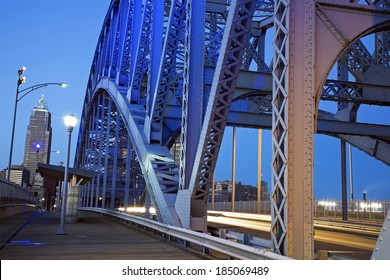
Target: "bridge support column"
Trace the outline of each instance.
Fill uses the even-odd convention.
[[[182,115],[181,126],[180,149],[179,190],[175,207],[184,228],[190,228],[190,210],[191,206],[190,197],[190,193],[188,190],[197,150],[197,144],[201,133],[203,117],[204,72],[204,52],[205,36],[204,32],[206,9],[206,1],[197,1],[187,1],[186,5],[186,18],[185,22],[186,26],[185,43],[186,58],[184,68]]]
[[[273,76],[273,98],[272,105],[273,109],[272,140],[273,144],[271,209],[272,211],[271,238],[275,252],[297,259],[313,259],[313,235],[312,212],[313,190],[313,139],[315,124],[314,55],[315,38],[314,34],[315,12],[315,2],[308,0],[303,1],[285,0],[275,1],[275,14],[274,18],[275,26],[275,52]]]
[[[76,223],[77,221],[79,203],[79,199],[80,187],[76,185],[75,179],[72,179],[68,188],[67,195],[65,219],[66,224],[67,223]]]
[[[126,210],[128,206],[129,208],[129,199],[130,187],[130,183],[131,167],[130,169],[131,162],[132,146],[131,141],[129,136],[127,139],[127,152],[126,163],[125,182],[124,201],[123,206],[124,204],[124,206]]]
[[[347,200],[347,176],[346,172],[347,168],[346,157],[346,142],[343,140],[341,140],[341,168],[342,198],[342,220],[347,221],[348,217]]]

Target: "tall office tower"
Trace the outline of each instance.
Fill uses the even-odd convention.
[[[51,113],[49,112],[47,104],[43,94],[37,104],[31,113],[30,122],[27,129],[26,136],[24,156],[24,166],[30,171],[30,175],[29,182],[34,188],[34,184],[38,183],[42,184],[42,180],[39,175],[36,171],[38,163],[50,163],[50,155],[52,135],[51,120]]]

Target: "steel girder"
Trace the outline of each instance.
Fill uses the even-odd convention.
[[[96,89],[90,104],[90,112],[95,106],[93,100],[97,100],[102,95],[103,103],[106,102],[104,119],[100,120],[103,126],[104,136],[100,141],[104,145],[100,151],[103,153],[104,161],[103,178],[102,207],[105,207],[104,203],[105,201],[104,197],[107,192],[108,182],[116,181],[116,169],[118,158],[118,137],[120,129],[126,129],[126,133],[134,146],[131,151],[126,148],[127,154],[134,150],[138,163],[143,173],[137,172],[132,167],[134,160],[127,163],[127,172],[132,173],[136,176],[143,175],[147,187],[161,220],[174,225],[181,225],[173,208],[176,195],[171,193],[169,182],[174,181],[177,188],[178,180],[177,175],[174,179],[171,171],[172,167],[177,172],[177,168],[167,148],[156,144],[150,146],[142,132],[142,125],[145,114],[143,107],[139,105],[130,105],[127,100],[117,89],[115,84],[104,76],[96,86]],[[120,157],[123,160],[130,155]],[[111,183],[111,191],[114,192],[113,186]],[[127,174],[120,174],[126,178]],[[128,205],[128,200],[123,203]],[[88,112],[85,118],[89,118]],[[85,129],[82,133],[88,133]],[[123,147],[119,150],[126,150]],[[131,159],[135,158],[132,154]],[[164,186],[163,190],[160,186]]]
[[[127,95],[128,99],[133,103],[146,103],[146,90],[144,85],[148,68],[150,64],[150,50],[151,34],[152,24],[153,0],[143,0],[142,19],[139,21],[141,22],[140,29],[136,31],[138,36],[136,39],[136,50],[131,54],[135,55],[134,60],[134,64],[131,71],[132,75],[130,78],[130,86]]]
[[[190,226],[193,230],[207,231],[207,206],[208,192],[212,182],[214,170],[222,139],[229,109],[236,83],[246,45],[249,39],[252,16],[256,5],[256,1],[239,1],[231,1],[227,22],[224,30],[224,34],[214,77],[214,81],[212,86],[204,120],[195,160],[194,167],[189,187],[191,193]]]
[[[390,258],[390,230],[389,232],[390,224],[390,211],[389,209],[383,225],[380,233],[375,247],[371,258],[373,260],[389,260]]]
[[[198,140],[200,135],[204,112],[203,114],[204,85],[203,81],[204,77],[204,51],[205,33],[206,1],[194,1],[190,0],[186,2],[185,13],[184,54],[183,82],[181,104],[181,112],[177,115],[181,116],[179,144],[180,145],[179,160],[179,189],[177,199],[175,203],[175,208],[180,218],[183,227],[190,228],[190,192],[188,188],[194,161],[196,156]]]
[[[347,81],[327,80],[323,89],[321,100],[333,101],[342,102],[349,102],[363,104],[386,106],[390,106],[390,96],[388,93],[390,90],[390,86],[386,85],[382,85],[362,83],[351,82]]]
[[[126,198],[124,193],[129,192],[130,184],[126,184],[125,179],[127,173],[134,175],[138,174],[131,169],[132,162],[127,162],[127,156],[128,134],[121,122],[120,117],[114,103],[106,96],[98,93],[91,101],[90,108],[85,117],[89,124],[82,133],[86,135],[87,142],[83,146],[80,151],[81,157],[78,157],[76,164],[81,168],[93,170],[98,173],[97,179],[91,182],[83,193],[82,201],[84,205],[99,205],[113,209],[121,204],[127,206],[129,193]],[[137,192],[133,178],[128,178],[132,183],[132,196],[137,198],[142,190],[141,186]],[[110,200],[110,204],[105,203]],[[132,148],[130,147],[130,153]]]
[[[337,117],[333,114],[328,113],[327,121],[319,116],[317,122],[317,132],[347,140],[345,141],[353,140],[351,144],[371,156],[389,165],[388,156],[390,150],[387,150],[386,140],[383,136],[388,127],[373,124],[342,122],[337,122]],[[381,85],[360,83],[344,81],[327,80],[322,91],[321,100],[346,102],[350,102],[358,104],[364,104],[388,106],[389,94],[387,94],[390,88],[386,85]],[[251,101],[256,104],[257,112],[271,112],[270,103],[268,96],[271,92],[272,76],[268,73],[250,72],[241,70],[239,74],[238,80],[234,94],[233,100],[239,100],[250,97],[259,97]],[[260,115],[256,116],[252,114],[248,117],[240,118],[246,114],[235,112],[236,116],[242,121],[241,126],[246,127],[262,127],[264,117]],[[205,84],[212,84],[212,78],[214,74],[214,69],[207,67],[205,69]],[[239,121],[234,121],[233,117],[229,115],[229,125],[240,126]],[[373,152],[373,143],[377,143],[381,148]],[[369,136],[356,141],[354,136]],[[249,112],[252,105],[248,104],[248,112]],[[263,128],[269,128],[268,123]],[[347,137],[347,135],[355,135],[351,137]],[[361,140],[366,138],[366,142]]]
[[[324,84],[333,65],[342,52],[354,43],[357,38],[380,29],[387,25],[390,17],[388,8],[383,6],[383,1],[366,1],[367,5],[356,4],[345,1],[292,1],[280,0],[275,2],[275,52],[273,76],[274,80],[273,99],[273,150],[272,171],[273,175],[271,236],[275,251],[299,259],[313,259],[312,194],[313,146],[313,134],[316,130],[315,123],[318,105]]]
[[[382,32],[376,33],[376,50],[375,55],[377,63],[384,66],[390,66],[390,32],[388,31],[384,31],[386,32]]]
[[[183,43],[185,28],[185,21],[186,1],[180,0],[173,0],[171,5],[170,16],[168,23],[167,35],[165,37],[162,60],[159,69],[159,77],[157,85],[153,95],[153,99],[150,118],[146,118],[145,133],[151,142],[163,143],[162,129],[165,110],[165,107],[168,101],[168,96],[174,94],[178,77],[182,74],[184,61],[182,61],[184,56],[182,52],[181,54],[179,49],[183,49],[184,41]]]
[[[135,105],[130,105],[117,91],[114,84],[106,79],[102,79],[99,86],[105,89],[110,95],[116,103],[133,144],[134,148],[136,154],[145,179],[147,188],[153,203],[156,208],[159,218],[164,222],[175,225],[181,225],[174,207],[178,182],[178,169],[167,147],[156,144],[149,143],[143,132],[143,120],[145,117],[145,112],[143,106]]]

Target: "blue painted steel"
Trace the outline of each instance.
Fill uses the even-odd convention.
[[[270,0],[225,0],[208,1],[204,0],[113,0],[108,11],[98,42],[90,73],[84,104],[75,161],[77,166],[93,169],[99,173],[83,193],[86,205],[99,205],[101,196],[102,207],[106,207],[106,199],[110,194],[107,190],[108,183],[111,187],[111,209],[118,192],[124,193],[123,206],[134,203],[128,200],[142,176],[141,183],[146,185],[152,201],[158,212],[158,218],[167,223],[203,230],[208,193],[223,135],[224,127],[230,123],[253,126],[257,121],[251,114],[262,112],[270,113],[271,77],[268,73],[272,70],[264,62],[265,36],[266,30],[272,25],[274,1]],[[373,58],[358,41],[350,51],[346,53],[345,62],[349,69],[358,79],[363,76],[362,69],[371,66]],[[242,5],[239,16],[248,15],[247,20],[253,20],[247,39],[232,31],[222,40],[225,30],[238,23],[231,18],[227,19],[230,3]],[[168,149],[180,137],[180,169]],[[386,64],[388,54],[384,47],[380,53],[382,64]],[[257,8],[252,17],[245,8],[248,4],[252,10],[254,2]],[[377,39],[384,44],[388,39],[385,34]],[[229,46],[239,48],[227,55]],[[357,53],[363,54],[360,59],[353,56]],[[119,150],[126,150],[125,159]],[[224,98],[215,97],[223,91]],[[230,109],[235,112],[228,115]],[[190,225],[190,211],[192,216]]]
[[[131,62],[132,45],[133,41],[134,33],[134,13],[135,15],[134,6],[134,0],[126,0],[120,2],[120,20],[119,18],[120,23],[119,34],[120,41],[118,49],[119,55],[118,54],[119,59],[118,66],[119,70],[116,77],[116,82],[119,86],[123,86],[128,87],[129,83],[130,76],[129,75],[132,63]]]
[[[105,207],[107,188],[107,183],[109,172],[108,173],[109,147],[110,133],[111,113],[111,107],[112,109],[111,101],[104,97],[103,100],[103,113],[104,111],[106,99],[108,103],[107,114],[106,125],[104,133],[104,134],[101,135],[105,137],[102,137],[102,142],[104,138],[105,143],[103,148],[104,154],[104,170],[103,183],[102,204],[102,208],[106,208]],[[102,121],[102,128],[104,127]]]
[[[212,181],[218,155],[229,111],[237,81],[238,75],[242,61],[242,57],[249,39],[253,14],[256,2],[249,0],[238,0],[231,2],[227,23],[224,32],[223,40],[211,90],[206,113],[203,124],[200,140],[198,144],[195,162],[192,172],[190,184],[189,188],[192,194],[191,203],[191,218],[190,225],[194,230],[207,231],[207,206],[208,194]]]
[[[134,0],[133,9],[133,23],[132,37],[131,54],[130,58],[131,62],[129,74],[129,79],[128,86],[131,85],[132,80],[131,80],[134,74],[136,61],[137,61],[138,47],[140,41],[142,22],[142,18],[143,14],[142,9],[143,3],[146,1]]]
[[[127,136],[127,154],[126,161],[125,186],[124,201],[123,205],[126,209],[129,205],[129,197],[130,179],[130,172],[132,172],[132,171],[130,166],[132,157],[131,156],[132,147],[130,138],[131,137]]]
[[[109,69],[109,71],[108,76],[112,79],[116,79],[116,77],[118,70],[119,66],[120,46],[120,42],[121,24],[122,24],[119,11],[119,4],[115,5],[112,11],[112,16],[110,24],[112,26],[110,30],[113,50],[110,50]]]
[[[170,11],[170,16],[168,22],[167,34],[165,38],[161,65],[159,65],[158,82],[155,89],[151,106],[150,122],[145,125],[145,132],[151,142],[156,142],[161,144],[165,142],[163,138],[164,115],[167,103],[174,102],[173,96],[179,85],[178,80],[182,80],[181,74],[182,70],[180,59],[183,55],[180,50],[179,44],[183,44],[185,8],[185,0],[173,0]],[[167,139],[172,135],[172,130],[171,132]]]
[[[151,36],[153,4],[153,0],[146,0],[143,3],[143,9],[141,30],[140,30],[137,48],[137,55],[135,59],[136,61],[132,67],[132,75],[129,89],[127,95],[128,100],[132,103],[141,104],[146,104],[146,89],[141,96],[142,86],[142,82],[146,79],[145,75],[148,69],[150,61],[150,46]]]
[[[136,104],[130,105],[122,96],[118,91],[115,84],[114,84],[106,78],[102,78],[96,86],[95,94],[98,95],[103,90],[109,95],[111,100],[108,104],[108,107],[113,101],[129,134],[143,174],[148,174],[145,178],[148,190],[151,196],[153,203],[156,208],[159,219],[173,225],[181,225],[174,208],[174,204],[176,195],[174,191],[177,190],[178,180],[177,169],[173,159],[166,147],[155,144],[149,144],[143,132],[143,120],[145,116],[144,107]]]
[[[113,154],[113,158],[111,188],[111,194],[110,209],[114,210],[115,209],[116,191],[117,180],[118,166],[118,156],[119,148],[118,150],[119,140],[119,129],[121,124],[120,121],[120,117],[118,113],[116,113],[115,126],[115,136]]]
[[[146,108],[147,112],[147,116],[151,116],[151,110],[157,85],[162,54],[163,38],[164,12],[164,1],[154,0],[152,6],[153,4],[152,23],[152,43],[150,46],[151,49],[150,52],[151,57],[149,69],[149,83],[147,91],[147,106]]]
[[[205,36],[204,31],[205,27],[206,1],[197,0],[199,1],[189,1],[187,7],[186,32],[185,36],[186,40],[186,49],[184,71],[184,80],[182,104],[182,113],[180,147],[180,189],[188,189],[191,175],[195,159],[198,141],[200,136],[204,112],[203,105],[204,83],[204,54]]]

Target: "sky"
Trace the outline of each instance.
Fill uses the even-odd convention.
[[[0,4],[0,36],[1,40],[0,63],[1,98],[0,107],[1,114],[0,129],[2,135],[0,139],[0,169],[6,168],[8,163],[12,126],[12,121],[16,88],[18,76],[17,70],[25,65],[26,82],[19,89],[47,82],[67,82],[69,87],[50,86],[31,92],[18,103],[16,127],[13,154],[13,164],[21,164],[23,159],[25,136],[31,112],[43,93],[52,116],[52,150],[59,150],[59,154],[51,153],[51,163],[66,162],[67,131],[63,123],[63,118],[66,114],[70,113],[80,116],[90,70],[97,42],[109,4],[111,0],[33,0],[2,0]],[[78,130],[78,125],[72,133],[71,164],[73,160]]]
[[[103,21],[111,0],[33,0],[2,0],[0,8],[0,36],[1,40],[0,63],[1,98],[0,107],[1,113],[0,130],[2,134],[0,138],[0,169],[7,168],[11,137],[12,120],[17,78],[17,70],[23,66],[27,68],[25,74],[26,82],[20,89],[44,82],[68,82],[68,88],[50,86],[30,93],[18,103],[13,159],[13,164],[21,164],[23,160],[25,134],[31,112],[42,94],[44,94],[52,116],[53,137],[52,142],[52,150],[59,150],[59,154],[51,153],[51,163],[56,164],[61,161],[65,162],[67,134],[62,119],[68,112],[80,117],[91,65]],[[340,150],[340,140],[322,135],[315,135],[314,189],[315,199],[341,199]],[[390,200],[390,170],[388,166],[369,156],[353,147],[353,183],[355,199],[362,199],[362,192],[367,192],[367,198],[374,200]],[[236,180],[244,184],[257,185],[257,130],[237,128],[237,159]],[[216,180],[231,180],[231,172],[232,128],[227,128],[225,134],[216,170]],[[390,109],[371,106],[364,106],[359,110],[358,121],[390,124]],[[265,130],[263,135],[262,180],[266,181],[271,189],[271,133]],[[78,126],[72,134],[71,163],[73,163]],[[321,103],[321,107],[334,109],[335,105]]]

